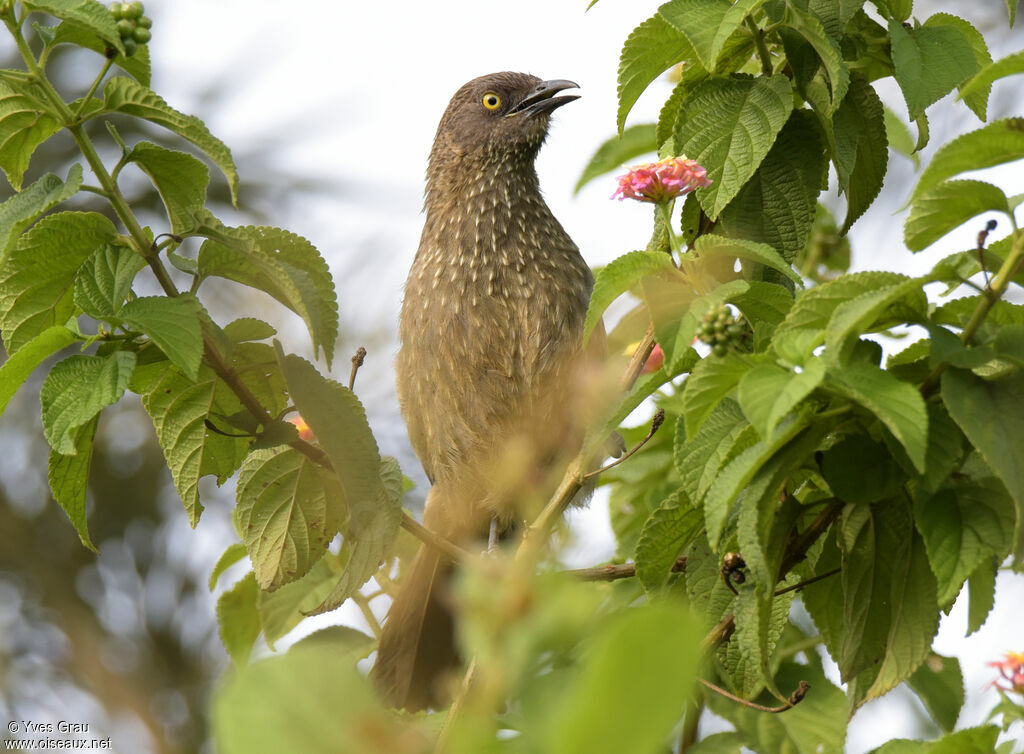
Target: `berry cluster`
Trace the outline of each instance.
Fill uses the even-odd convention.
[[[116,25],[127,55],[132,56],[140,45],[148,43],[152,36],[151,32],[152,20],[143,14],[144,7],[142,2],[135,1],[126,3],[118,2],[112,2],[108,9],[116,21]]]
[[[697,338],[702,342],[710,346],[713,354],[720,357],[727,353],[730,345],[737,343],[742,339],[746,332],[745,326],[735,318],[732,312],[727,305],[721,304],[708,310],[703,316],[697,330]]]

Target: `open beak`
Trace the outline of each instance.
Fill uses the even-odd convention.
[[[509,117],[519,115],[533,116],[550,113],[557,108],[579,98],[579,95],[572,95],[554,96],[559,92],[572,88],[578,88],[578,84],[567,80],[560,79],[541,82],[521,101],[514,106],[505,116]]]

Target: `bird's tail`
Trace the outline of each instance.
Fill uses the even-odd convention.
[[[386,701],[394,707],[414,711],[446,704],[444,678],[459,662],[454,640],[454,624],[449,602],[449,590],[452,564],[435,550],[424,545],[420,549],[403,584],[390,608],[382,633],[377,658],[370,676]]]

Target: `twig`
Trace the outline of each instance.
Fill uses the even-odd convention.
[[[380,624],[369,605],[370,597],[364,595],[357,591],[352,596],[353,602],[358,606],[371,630],[375,638],[380,639],[382,631]]]
[[[465,562],[473,557],[470,553],[447,539],[429,530],[403,511],[401,523],[402,527],[418,538],[424,543],[450,558],[454,562]]]
[[[993,219],[988,221],[981,231],[978,233],[976,250],[980,267],[985,283],[986,289],[990,284],[988,272],[986,268],[984,257],[984,247],[989,233],[997,227],[997,221]]]
[[[654,435],[663,423],[665,418],[665,413],[664,409],[659,409],[652,420],[650,430],[646,436],[633,448],[608,464],[592,471],[588,472],[583,475],[583,480],[588,480],[618,465],[628,459],[643,447]]]
[[[800,703],[810,688],[810,684],[802,679],[799,683],[797,689],[792,692],[786,704],[775,707],[769,707],[745,700],[703,679],[698,679],[705,687],[731,700],[751,709],[763,712],[775,714],[785,712]]]
[[[446,715],[436,742],[434,750],[435,754],[442,754],[447,748],[456,720],[460,717],[462,709],[465,704],[476,675],[477,660],[475,656],[470,662],[460,688],[454,699]]]
[[[354,385],[357,373],[359,369],[363,364],[367,353],[366,348],[360,345],[351,360],[352,365],[348,387],[351,392],[354,388]]]
[[[565,571],[566,574],[582,581],[612,581],[634,577],[636,573],[636,567],[634,563],[625,563],[570,570]],[[686,556],[679,556],[669,571],[673,573],[685,572],[687,561]]]
[[[620,390],[625,393],[630,391],[641,373],[655,346],[653,323],[648,326],[647,331],[633,353],[630,361],[620,383]]]
[[[828,578],[841,572],[841,566],[834,569],[823,574],[820,574],[806,580],[774,592],[772,596],[779,596],[789,592],[801,590],[812,584],[824,579]]]

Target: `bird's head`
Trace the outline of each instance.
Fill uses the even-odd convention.
[[[476,78],[462,86],[452,98],[440,122],[430,162],[468,159],[483,160],[521,158],[532,162],[547,133],[550,115],[555,109],[576,99],[577,95],[555,96],[564,90],[578,87],[575,83],[565,80],[542,80],[532,75],[512,72],[500,72]]]

